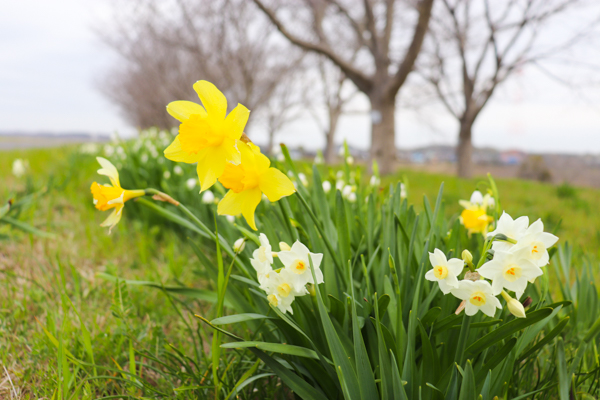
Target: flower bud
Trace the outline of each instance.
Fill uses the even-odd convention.
[[[467,265],[471,265],[473,260],[473,257],[470,251],[466,249],[462,251],[462,259]]]
[[[524,308],[522,304],[517,300],[513,298],[511,298],[507,305],[509,310],[515,317],[520,318],[525,318],[526,316]]]
[[[511,297],[503,290],[501,293],[502,297],[507,301],[507,306],[509,310],[515,317],[520,318],[525,318],[526,316],[525,311],[523,305],[518,300]]]
[[[280,251],[290,251],[291,249],[291,247],[286,243],[282,241],[282,242],[279,243]]]
[[[245,240],[244,238],[240,238],[234,242],[233,249],[235,253],[240,253],[244,250],[245,246]]]

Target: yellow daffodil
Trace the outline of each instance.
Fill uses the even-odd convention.
[[[271,202],[276,201],[295,192],[294,185],[288,177],[276,168],[270,168],[270,161],[267,157],[260,153],[260,149],[252,143],[246,143],[239,141],[237,146],[241,154],[241,161],[240,165],[227,164],[219,180],[229,191],[219,203],[217,211],[219,215],[237,215],[241,213],[252,228],[256,231],[254,213],[264,193]]]
[[[201,192],[211,187],[222,174],[227,163],[239,164],[241,160],[238,144],[249,116],[249,110],[239,103],[227,116],[227,101],[225,97],[212,83],[205,81],[198,81],[193,86],[203,105],[188,101],[173,101],[166,107],[169,114],[180,121],[179,134],[164,152],[166,158],[175,162],[197,163],[197,172],[201,187]]]
[[[109,234],[112,229],[120,220],[125,202],[133,198],[145,195],[145,190],[124,190],[120,185],[118,171],[110,161],[100,157],[96,157],[102,168],[97,171],[100,175],[104,175],[109,177],[111,185],[101,185],[96,182],[92,183],[91,190],[95,207],[101,211],[114,210],[111,214],[100,226],[109,226]]]
[[[460,200],[459,203],[464,209],[459,217],[461,222],[467,229],[470,236],[473,233],[480,233],[485,236],[487,233],[489,224],[493,222],[493,218],[487,214],[487,208],[494,206],[494,199],[487,193],[484,197],[479,191],[475,191],[472,195],[470,201]]]
[[[461,223],[467,228],[469,235],[473,233],[480,233],[486,235],[490,223],[493,222],[493,218],[491,216],[487,215],[486,210],[479,206],[475,206],[468,209],[463,210],[460,216]]]

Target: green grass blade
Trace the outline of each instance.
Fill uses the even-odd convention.
[[[233,342],[221,344],[221,348],[256,348],[265,351],[284,354],[301,357],[320,359],[315,351],[303,347],[278,343],[274,343],[255,341],[244,341],[242,342]]]
[[[567,372],[567,366],[565,354],[564,343],[562,337],[558,337],[557,344],[557,365],[558,375],[559,397],[560,400],[570,400],[569,392],[570,390],[570,377]]]
[[[466,354],[472,355],[476,355],[487,348],[493,345],[519,331],[545,318],[554,311],[550,308],[543,308],[527,314],[527,318],[521,318],[513,320],[489,333],[478,340],[466,349]]]

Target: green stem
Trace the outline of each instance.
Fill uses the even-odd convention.
[[[164,193],[152,188],[147,188],[145,191],[146,195],[155,195],[176,206],[198,226],[202,230],[209,236],[209,238],[215,241],[219,241],[222,247],[229,256],[236,261],[241,270],[246,276],[247,278],[251,279],[251,277],[246,270],[234,251],[222,237],[216,235],[184,205],[178,201],[172,198]],[[168,199],[173,201],[166,200]]]
[[[336,267],[342,272],[342,268],[337,259],[336,254],[330,241],[329,240],[320,224],[321,222],[315,215],[310,207],[302,195],[297,191],[296,194],[307,211],[309,215],[313,221],[319,233],[323,239],[333,261]]]

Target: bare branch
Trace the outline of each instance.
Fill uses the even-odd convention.
[[[278,19],[273,11],[264,5],[261,0],[253,0],[255,4],[259,7],[277,28],[289,41],[305,50],[313,51],[323,55],[330,59],[333,63],[337,65],[360,90],[366,93],[370,91],[373,85],[372,79],[361,72],[361,71],[345,61],[328,46],[314,43],[300,39],[287,30],[283,23]]]
[[[414,64],[421,49],[425,35],[428,29],[429,21],[433,4],[433,0],[421,0],[418,5],[419,15],[418,20],[415,26],[411,43],[396,73],[388,86],[386,91],[389,96],[395,96],[399,89],[405,81],[409,73],[412,71]]]

